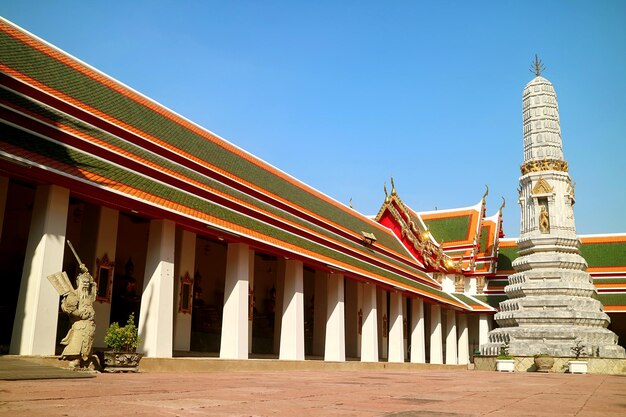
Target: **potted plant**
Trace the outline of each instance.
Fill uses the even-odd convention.
[[[568,361],[569,372],[573,374],[578,373],[583,374],[587,373],[588,366],[588,362],[583,360],[579,360],[581,356],[586,356],[586,346],[582,344],[582,340],[577,340],[575,344],[571,349],[571,351],[574,355],[576,359]]]
[[[509,343],[507,342],[502,346],[500,348],[500,352],[496,359],[496,370],[500,372],[514,372],[515,365],[514,367],[515,360],[514,362],[514,357],[509,354]]]
[[[107,345],[113,350],[104,351],[104,372],[137,372],[142,355],[136,352],[137,345],[140,341],[138,334],[138,330],[134,322],[134,314],[131,313],[125,326],[121,326],[116,322],[112,323],[107,331],[104,340]]]
[[[537,372],[550,372],[554,364],[554,358],[549,355],[549,354],[545,353],[534,355],[534,362]]]

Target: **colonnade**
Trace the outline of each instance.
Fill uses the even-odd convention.
[[[372,283],[350,282],[339,272],[315,271],[315,301],[312,352],[328,361],[345,361],[349,348],[364,362],[375,362],[385,358],[390,362],[434,363],[465,364],[469,363],[469,331],[467,314],[416,298],[409,298],[401,291],[386,291]],[[52,355],[55,349],[59,297],[45,277],[62,269],[68,211],[69,190],[52,185],[37,187],[26,253],[10,350],[12,354],[31,355]],[[149,357],[171,357],[173,350],[189,351],[191,332],[191,315],[178,312],[181,287],[178,278],[194,272],[196,234],[176,227],[169,219],[150,220],[146,263],[140,307],[139,324],[141,343],[138,349]],[[230,243],[227,250],[220,352],[220,358],[247,359],[251,351],[253,315],[251,311],[250,290],[254,284],[254,252],[246,243]],[[276,316],[275,347],[279,360],[305,360],[304,265],[299,259],[279,259],[278,266]],[[100,206],[92,251],[97,254],[106,253],[115,260],[117,220],[119,212]],[[102,338],[108,324],[111,304],[96,303],[97,330],[96,339]],[[486,315],[480,315],[478,329],[479,344],[486,342],[489,325]],[[97,266],[88,264],[91,272]]]

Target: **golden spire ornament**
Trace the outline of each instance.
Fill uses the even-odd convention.
[[[534,61],[530,70],[533,73],[538,77],[542,74],[541,73],[545,71],[545,66],[541,60],[539,59],[537,54],[535,54],[535,61]]]

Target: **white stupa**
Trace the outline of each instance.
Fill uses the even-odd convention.
[[[577,238],[573,206],[575,202],[574,188],[563,153],[556,93],[551,83],[540,75],[543,69],[542,63],[536,57],[534,65],[535,78],[527,84],[523,92],[524,161],[519,182],[519,202],[521,210],[520,235],[517,245],[519,256],[513,263],[515,273],[509,277],[505,292],[508,299],[500,303],[500,310],[494,317],[500,327],[490,332],[489,343],[481,347],[482,354],[497,354],[501,345],[508,341],[510,354],[524,356],[546,353],[555,356],[572,356],[571,348],[579,340],[587,349],[587,354],[608,357],[624,357],[624,348],[617,345],[618,336],[607,328],[610,320],[597,296],[585,259],[580,254],[580,242]]]

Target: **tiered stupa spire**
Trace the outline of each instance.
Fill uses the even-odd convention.
[[[580,253],[580,243],[576,234],[573,206],[575,202],[574,189],[563,154],[557,99],[553,85],[541,75],[545,67],[536,55],[531,71],[537,76],[527,84],[523,92],[524,160],[519,181],[519,202],[521,210],[520,235],[517,245],[519,256],[513,263],[515,274],[511,275],[505,288],[508,299],[500,304],[500,312],[494,317],[500,327],[490,332],[488,344],[481,347],[484,354],[498,354],[500,346],[508,341],[510,354],[524,356],[545,353],[555,356],[571,356],[571,348],[578,340],[587,347],[587,353],[610,357],[624,357],[624,349],[617,345],[617,336],[606,328],[611,320],[604,312],[591,278],[587,271],[587,263]]]

